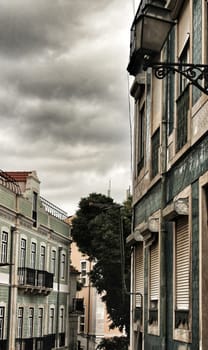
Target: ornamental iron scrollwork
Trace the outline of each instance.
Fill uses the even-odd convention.
[[[151,67],[154,71],[155,76],[159,79],[163,79],[170,73],[177,73],[182,75],[191,82],[191,84],[195,86],[208,96],[208,65],[197,64],[173,63],[159,62],[157,63],[145,62],[144,66],[144,70],[145,70],[149,67]]]

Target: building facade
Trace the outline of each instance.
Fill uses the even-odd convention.
[[[65,221],[67,214],[40,196],[40,182],[35,171],[29,172],[0,172],[0,179],[0,350],[20,350],[35,349],[39,350],[64,349],[69,349],[70,340],[69,331],[70,285],[69,276],[70,246],[71,241],[70,232],[70,227]]]
[[[89,273],[93,267],[93,262],[89,261],[89,257],[81,253],[78,249],[75,243],[73,241],[72,245],[71,252],[72,263],[75,268],[80,271],[80,281],[82,285],[82,289],[77,292],[77,296],[78,300],[84,300],[84,312],[79,316],[78,323],[78,350],[95,350],[100,341],[105,338],[124,335],[117,329],[109,330],[110,323],[104,302],[102,302],[101,297],[97,292],[95,288],[91,284],[89,278]]]
[[[198,72],[189,67],[189,63],[206,65],[208,61],[207,35],[208,31],[208,2],[201,0],[184,0],[152,1],[142,0],[132,25],[131,32],[130,58],[127,70],[134,78],[130,93],[134,99],[134,162],[133,185],[133,230],[126,243],[132,246],[132,266],[131,337],[131,350],[177,350],[204,350],[208,348],[208,337],[206,333],[208,325],[207,300],[208,270],[206,262],[208,254],[208,100],[206,92],[207,83],[202,70]],[[157,66],[155,62],[164,62],[177,63],[174,73],[171,64],[167,70],[162,69],[155,75]],[[159,20],[160,16],[169,29],[164,33]],[[161,40],[160,50],[155,46],[158,40]],[[151,27],[149,20],[155,21]],[[140,38],[144,34],[146,42]],[[146,71],[142,70],[146,64]],[[165,34],[165,40],[161,35]]]

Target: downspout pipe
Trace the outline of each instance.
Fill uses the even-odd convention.
[[[167,350],[167,286],[166,255],[165,243],[166,237],[166,233],[165,220],[163,214],[163,210],[166,205],[166,184],[167,162],[167,117],[168,111],[167,107],[168,95],[168,80],[166,77],[163,87],[163,96],[165,96],[165,101],[163,101],[162,118],[161,143],[161,198],[160,221],[160,250],[161,254],[160,259],[160,267],[161,275],[160,273],[161,303],[160,308],[161,316],[160,316],[162,340],[161,345],[161,350]],[[169,53],[169,47],[167,44],[167,57]]]
[[[12,338],[10,335],[11,327],[12,309],[11,305],[12,303],[12,291],[13,283],[12,279],[13,273],[12,269],[13,263],[13,253],[14,239],[14,235],[16,228],[15,226],[11,226],[10,231],[10,245],[9,264],[8,262],[9,268],[9,279],[8,298],[8,311],[7,332],[7,344],[6,349],[8,350],[12,349],[11,348],[10,342]]]
[[[61,256],[61,252],[63,248],[61,247],[59,247],[58,250],[58,265],[57,282],[57,304],[56,321],[56,348],[60,347],[59,346],[59,316],[60,298],[60,274]]]

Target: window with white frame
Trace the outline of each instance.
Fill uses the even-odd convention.
[[[54,248],[51,252],[51,274],[52,272],[55,276],[56,268],[56,251]]]
[[[41,245],[40,250],[40,270],[44,271],[45,269],[45,253],[46,249],[44,245]]]
[[[82,314],[79,318],[79,331],[80,333],[84,333],[85,329],[85,316],[83,315]]]
[[[17,338],[21,339],[23,334],[23,315],[24,311],[23,307],[19,307],[18,309],[17,320]]]
[[[35,192],[33,192],[33,199],[32,206],[33,204],[32,210],[33,226],[36,227],[37,227],[37,206],[38,194]]]
[[[65,253],[62,253],[61,256],[61,278],[64,279],[66,274],[66,257]]]
[[[28,329],[29,333],[29,337],[33,337],[34,320],[34,308],[30,307],[32,308],[29,308],[29,316],[28,314],[29,321],[29,325]]]
[[[81,283],[84,285],[86,285],[87,281],[87,262],[88,261],[85,260],[81,261]]]
[[[177,123],[176,127],[177,131],[176,146],[176,150],[178,151],[187,143],[188,137],[188,122],[189,100],[189,86],[187,78],[183,75],[179,73],[179,96],[177,100]],[[188,41],[184,48],[182,53],[179,59],[179,63],[186,64],[188,61],[189,41]]]
[[[142,323],[142,313],[143,303],[144,283],[144,260],[143,247],[143,243],[139,243],[139,244],[135,246],[135,293],[136,291],[135,300],[135,307],[134,322],[139,321],[141,325]]]
[[[155,234],[154,241],[150,246],[149,249],[149,324],[154,326],[158,325],[158,314],[159,300],[160,280],[159,275],[160,277],[159,270],[159,247],[158,234]]]
[[[158,128],[155,132],[151,139],[151,175],[153,179],[158,173],[159,171],[159,157],[160,139],[160,128]]]
[[[4,323],[5,311],[5,307],[1,306],[0,307],[0,339],[3,339],[4,337]]]
[[[60,308],[59,321],[60,321],[59,325],[60,329],[60,333],[64,333],[64,308],[62,307]]]
[[[3,230],[1,237],[1,263],[7,263],[7,259],[8,245],[8,233],[4,231]]]
[[[31,242],[31,268],[34,269],[35,269],[36,263],[36,244],[35,242]]]
[[[21,268],[25,267],[26,263],[26,239],[22,238],[21,237],[20,250],[20,267],[23,267]]]
[[[53,334],[54,332],[54,326],[55,314],[55,310],[54,308],[50,308],[49,311],[49,334]]]
[[[188,220],[188,216],[182,216],[176,219],[175,226],[175,328],[190,329],[190,315],[189,311],[190,307],[190,288],[191,284],[190,251],[190,240]]]
[[[43,333],[43,308],[39,308],[38,311],[38,336],[41,337],[42,337]]]
[[[144,131],[145,125],[145,104],[143,104],[141,108],[139,106],[138,108],[137,127],[137,154],[136,156],[137,158],[136,165],[137,163],[137,167],[136,171],[138,177],[139,175],[139,174],[144,165],[144,159],[145,141],[145,129]]]

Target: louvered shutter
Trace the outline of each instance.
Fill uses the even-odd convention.
[[[141,293],[143,296],[144,282],[144,268],[143,249],[143,244],[140,244],[136,246],[135,251],[135,291]],[[141,307],[141,297],[142,296],[138,295],[136,297],[136,307]]]
[[[157,241],[153,243],[150,247],[150,299],[151,301],[158,300],[159,298],[159,250],[158,239]]]
[[[188,217],[186,216],[181,218],[176,221],[176,239],[175,237],[176,244],[176,253],[175,255],[176,259],[175,263],[176,273],[176,310],[189,310],[189,297],[190,275],[190,245],[188,225]]]

